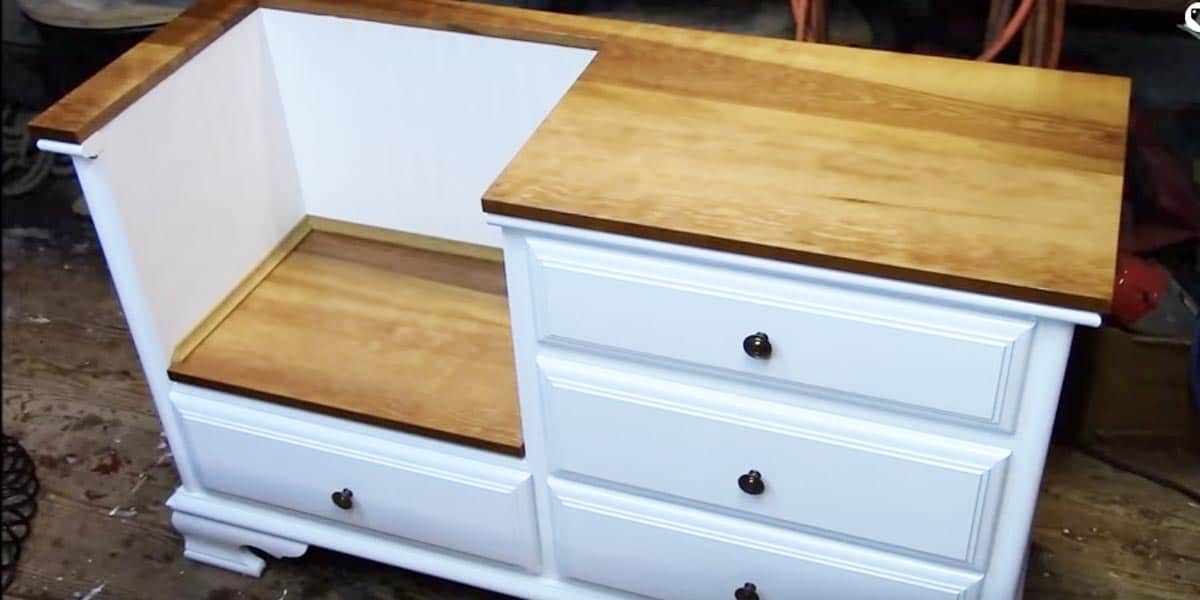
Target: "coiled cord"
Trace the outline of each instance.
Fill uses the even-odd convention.
[[[36,498],[39,488],[34,462],[24,448],[13,438],[2,434],[2,485],[0,505],[2,505],[2,542],[0,582],[0,590],[7,590],[15,575],[22,545],[31,531],[31,522],[37,507]]]

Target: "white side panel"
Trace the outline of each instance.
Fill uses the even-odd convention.
[[[111,255],[122,245],[132,261],[158,339],[152,351],[161,358],[169,357],[175,345],[236,286],[303,217],[303,208],[258,12],[244,19],[101,129],[86,143],[101,153],[95,160],[108,184],[112,205],[97,206],[97,199],[85,188],[92,212],[114,211],[123,229],[123,239],[103,239],[104,250]]]
[[[594,51],[293,12],[263,10],[307,210],[313,215],[485,245],[500,246],[499,231],[488,227],[480,206],[482,195],[594,56]]]
[[[538,359],[544,376],[543,396],[551,466],[556,470],[600,478],[833,534],[858,538],[855,542],[880,543],[983,567],[1010,451],[814,411],[774,405],[754,399],[754,389],[733,395],[542,356]],[[756,494],[740,490],[739,477],[752,469],[760,472],[766,489]]]
[[[686,600],[725,600],[746,583],[753,583],[762,599],[946,600],[976,597],[980,575],[924,563],[680,507],[553,479],[555,532],[560,568],[564,575],[658,598]]]

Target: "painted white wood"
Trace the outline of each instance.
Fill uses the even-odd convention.
[[[974,598],[981,575],[923,563],[800,534],[560,480],[553,479],[555,532],[561,569],[564,575],[654,597],[687,600],[726,600],[747,581],[755,584],[762,598],[853,598],[857,600],[910,600]]]
[[[107,253],[113,243],[126,246],[146,300],[146,310],[159,339],[151,350],[164,357],[241,281],[300,220],[304,213],[266,45],[258,13],[245,18],[117,116],[85,142],[101,150],[96,160],[114,202],[89,209],[114,212],[123,230],[119,239],[102,239]],[[94,195],[85,190],[90,203]]]
[[[383,563],[418,571],[530,600],[611,600],[630,598],[628,594],[589,585],[537,574],[512,566],[485,560],[403,540],[332,521],[313,518],[235,499],[179,490],[168,499],[167,504],[175,514],[195,515],[245,531],[244,535],[262,534],[277,536],[358,556]]]
[[[262,10],[307,210],[314,215],[479,244],[499,246],[499,232],[487,226],[479,199],[594,56],[590,50],[276,10]]]
[[[241,396],[209,388],[172,381],[171,386],[172,392],[203,400],[207,403],[244,409],[247,414],[254,414],[258,420],[271,422],[286,421],[299,421],[323,430],[336,430],[340,433],[355,436],[359,439],[370,439],[374,443],[403,446],[442,456],[465,459],[470,462],[494,465],[510,471],[528,471],[524,458],[490,451],[484,449],[365,422],[336,417],[274,402]]]
[[[368,438],[298,420],[287,419],[194,397],[176,390],[170,396],[181,418],[183,436],[191,454],[198,484],[205,490],[237,496],[339,522],[536,569],[539,562],[530,474]],[[331,494],[344,488],[353,491],[353,506],[342,510],[331,501]]]
[[[949,307],[958,307],[1019,319],[1037,318],[1095,327],[1101,324],[1100,315],[1090,312],[985,295],[891,279],[767,259],[600,232],[579,229],[541,222],[489,214],[488,222],[514,234],[564,240],[602,248],[608,247],[694,263],[723,267],[734,271],[761,274],[830,285],[853,291],[863,291],[877,296],[921,300]]]
[[[924,410],[935,416],[969,419],[1008,428],[1014,418],[1033,322],[981,314],[953,308],[848,291],[844,289],[632,253],[538,238],[528,240],[533,262],[534,300],[538,336],[543,342],[587,345],[725,370],[757,379],[770,379],[853,395],[860,402],[882,402],[903,410]],[[743,338],[756,332],[768,333],[774,351],[768,359],[751,358],[742,350]]]
[[[937,307],[969,311],[978,317],[1030,323],[1033,327],[1026,333],[1027,359],[1020,369],[1019,412],[1014,414],[1011,433],[977,421],[930,419],[927,414],[888,410],[805,389],[756,384],[754,378],[733,378],[728,371],[687,368],[685,363],[658,360],[630,362],[630,352],[597,352],[599,346],[534,343],[517,346],[518,369],[547,358],[583,362],[619,373],[607,382],[618,389],[631,377],[644,377],[736,395],[783,407],[798,407],[910,430],[916,435],[934,434],[1009,450],[1004,484],[997,508],[984,510],[995,514],[994,536],[990,544],[981,539],[979,548],[991,547],[990,557],[978,568],[987,574],[977,591],[984,600],[1009,600],[1016,597],[1041,474],[1074,323],[1098,323],[1095,315],[903,283],[679,246],[505,218],[494,218],[505,230],[510,305],[530,310],[541,290],[530,248],[545,241],[575,246],[587,251],[598,248],[623,253],[643,254],[682,266],[694,266],[769,279],[781,277],[889,299],[915,300]],[[611,453],[614,440],[631,420],[592,423],[592,427],[611,436],[600,453]],[[689,427],[676,423],[656,428],[654,435],[671,439],[688,435]],[[523,335],[536,339],[535,323],[528,317],[523,321],[514,320],[514,328],[527,328]],[[649,491],[644,494],[679,504],[695,504],[676,495]],[[573,567],[561,557],[564,545],[556,538],[560,572],[569,573]],[[760,405],[743,402],[734,414],[751,416]],[[539,388],[538,405],[546,404],[552,392]],[[890,501],[890,490],[880,485],[879,502]],[[573,476],[592,484],[603,485],[600,478]],[[587,269],[604,270],[605,264],[588,264]],[[713,513],[738,514],[722,506]],[[609,302],[610,297],[592,298],[588,302]],[[553,437],[549,419],[542,430]],[[553,461],[559,459],[552,445],[548,450]],[[794,453],[791,460],[804,461],[804,454]],[[561,524],[555,521],[555,534],[561,534]],[[675,470],[686,470],[687,463],[675,465]],[[697,319],[695,327],[705,327],[705,322]],[[860,477],[862,473],[847,473],[846,477]],[[836,593],[830,597],[855,597]],[[643,557],[655,554],[648,549]]]
[[[262,550],[277,558],[299,556],[307,552],[307,544],[235,527],[221,522],[177,511],[172,516],[172,526],[185,537],[184,556],[190,559],[255,577],[259,577],[266,564],[263,559],[248,549],[252,547]]]
[[[732,395],[541,356],[538,360],[543,376],[543,398],[550,463],[553,471],[569,471],[837,534],[900,547],[979,566],[985,560],[1009,451],[877,424],[762,402],[748,396]],[[738,487],[737,478],[753,468],[761,473],[767,489],[760,495],[748,495]]]
[[[71,155],[148,383],[185,488],[193,485],[192,463],[179,441],[178,420],[167,401],[170,383],[165,373],[174,346],[239,282],[300,219],[303,212],[282,118],[277,109],[278,97],[258,15],[251,15],[228,31],[80,145],[41,143],[46,149]]]
[[[540,376],[535,359],[539,344],[534,333],[534,316],[528,266],[527,247],[521,235],[505,229],[503,236],[506,282],[508,292],[511,333],[515,357],[515,365],[526,464],[534,479],[534,491],[539,535],[542,551],[542,573],[549,577],[558,577],[558,568],[554,545],[550,506],[551,500],[549,490],[545,484],[549,473],[546,433],[547,429],[542,410],[543,399],[540,390]]]
[[[74,144],[55,140],[43,139],[38,139],[35,146],[40,150],[47,152],[68,155],[73,157],[88,158],[95,158],[99,153],[93,149],[86,148],[81,144]]]
[[[1013,454],[1010,458],[1004,500],[1000,508],[995,538],[993,542],[993,553],[983,591],[985,600],[1006,600],[1017,597],[1021,594],[1020,580],[1026,564],[1029,537],[1062,382],[1075,327],[1065,322],[1039,321],[1033,342],[1033,348],[1024,387],[1023,407],[1012,444]]]

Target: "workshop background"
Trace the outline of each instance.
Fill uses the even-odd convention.
[[[1078,331],[1037,511],[1025,598],[1200,599],[1200,363],[1195,299],[1200,297],[1200,39],[1181,26],[1187,2],[1171,0],[1037,0],[1026,25],[1006,40],[1003,24],[1019,2],[999,0],[510,0],[500,3],[782,38],[802,38],[827,43],[969,58],[995,46],[996,61],[1131,76],[1134,82],[1121,253],[1113,312],[1100,329]],[[36,151],[24,126],[30,118],[188,5],[188,0],[3,0],[3,265],[4,597],[18,599],[384,599],[499,598],[496,594],[315,548],[299,559],[272,562],[261,580],[186,561],[162,503],[179,483],[69,160]],[[792,5],[809,7],[797,16]]]

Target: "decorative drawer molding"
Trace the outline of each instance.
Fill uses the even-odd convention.
[[[354,526],[535,570],[540,563],[530,474],[392,442],[191,395],[176,390],[170,393],[199,483],[206,491],[227,494]],[[353,493],[345,509],[336,504],[332,495],[345,489]]]
[[[1028,354],[1035,322],[850,290],[749,271],[736,271],[652,255],[530,237],[528,243],[537,338],[544,343],[573,345],[691,368],[719,369],[729,375],[763,383],[799,386],[851,401],[1007,430],[1014,426]],[[758,331],[768,335],[773,351],[768,359],[752,358],[743,350],[744,339]]]
[[[986,563],[1011,451],[824,413],[775,405],[755,399],[543,357],[539,357],[551,472],[575,473],[744,513],[748,516],[892,549],[980,567]],[[758,473],[756,487],[746,487],[741,477],[752,471]]]
[[[565,576],[657,598],[700,600],[727,600],[746,583],[752,583],[763,598],[837,598],[906,600],[972,599],[978,596],[981,575],[868,550],[823,539],[568,482],[554,479],[550,480],[555,538],[560,572]]]

